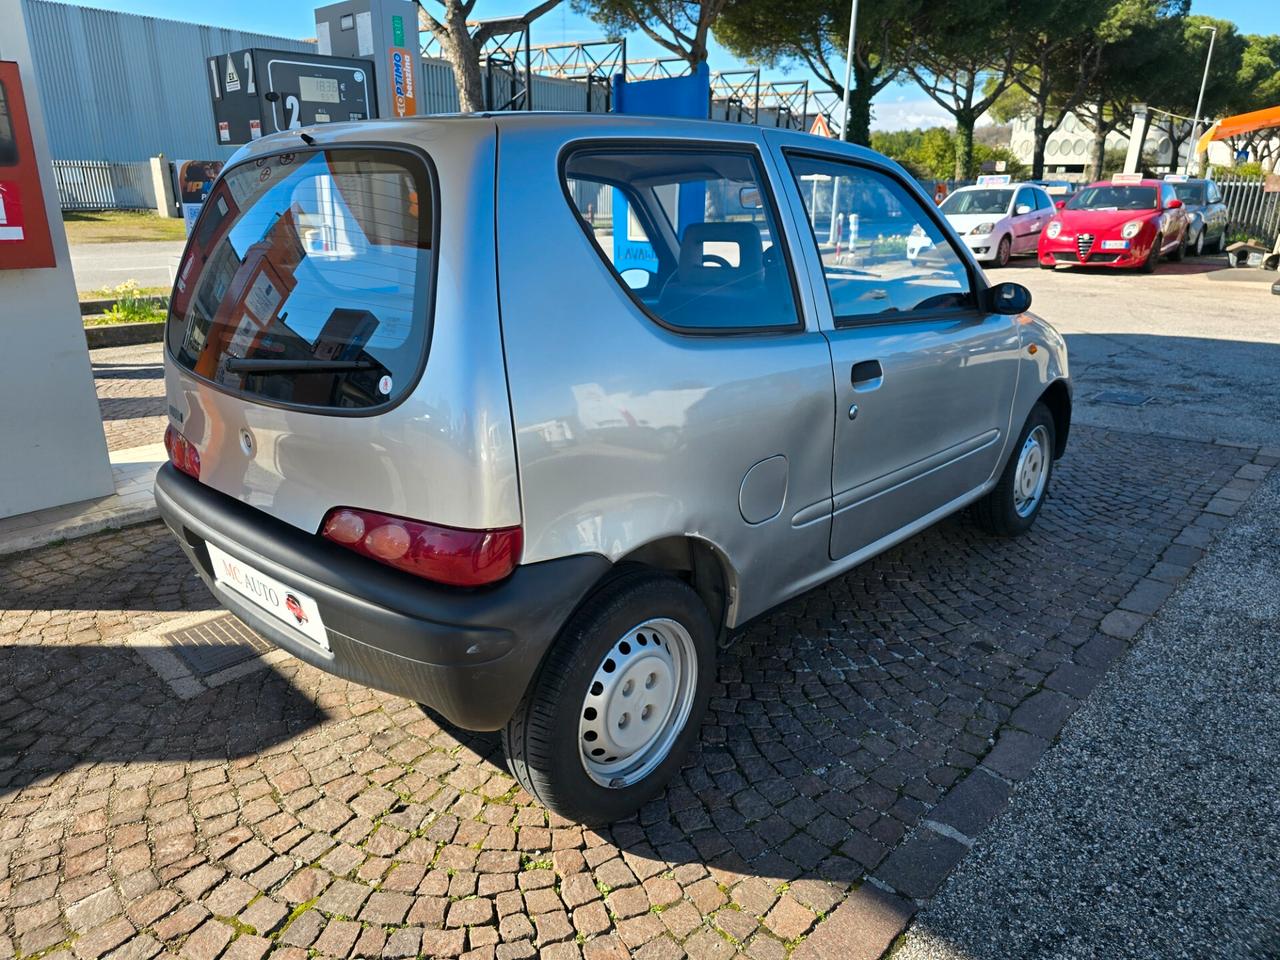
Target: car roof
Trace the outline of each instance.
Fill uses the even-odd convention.
[[[1116,182],[1112,180],[1101,180],[1092,182],[1081,188],[1108,186],[1127,187],[1137,187],[1141,186],[1158,188],[1166,182],[1160,179],[1148,178],[1144,178],[1140,180]]]

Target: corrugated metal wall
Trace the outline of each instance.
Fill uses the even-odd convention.
[[[34,51],[53,159],[134,162],[162,153],[173,159],[216,159],[229,157],[235,149],[218,145],[205,75],[205,57],[249,47],[306,51],[315,47],[309,42],[156,18],[107,11],[47,0],[28,0]]]

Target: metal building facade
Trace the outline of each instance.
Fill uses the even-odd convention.
[[[205,72],[205,57],[250,47],[314,52],[313,42],[103,10],[47,0],[28,0],[27,6],[52,157],[56,160],[140,161],[161,153],[177,159],[226,159],[235,149],[217,143]]]

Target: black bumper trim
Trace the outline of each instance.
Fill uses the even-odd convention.
[[[198,483],[167,464],[157,474],[154,494],[161,514],[207,586],[223,605],[279,647],[316,667],[358,683],[427,704],[461,727],[474,730],[498,730],[510,718],[556,634],[578,604],[611,567],[606,557],[590,554],[519,566],[509,579],[488,588],[469,590],[433,584],[356,555]],[[326,652],[305,636],[214,582],[206,541],[315,599],[328,633],[331,650]]]

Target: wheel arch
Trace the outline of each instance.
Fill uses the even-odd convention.
[[[703,601],[718,635],[724,634],[736,596],[736,578],[729,560],[717,546],[702,538],[686,535],[674,535],[655,539],[637,547],[618,559],[614,569],[621,571],[640,566],[671,574],[687,581]],[[599,586],[607,584],[607,576]]]
[[[1050,383],[1040,395],[1039,401],[1049,409],[1054,421],[1055,446],[1054,453],[1055,460],[1064,456],[1071,423],[1072,404],[1071,391],[1066,381],[1058,379]]]

